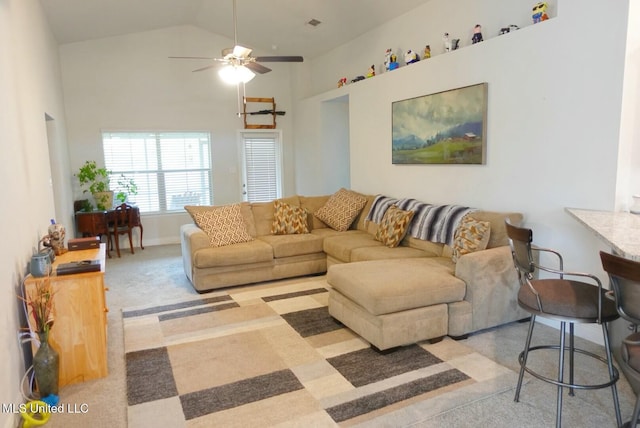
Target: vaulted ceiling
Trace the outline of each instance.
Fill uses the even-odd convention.
[[[428,0],[237,0],[237,36],[240,44],[275,55],[302,55],[308,58],[313,58],[365,33],[388,20],[409,12]],[[234,39],[233,12],[233,0],[40,0],[58,42],[62,44],[151,30],[180,25],[194,25],[229,38]],[[310,20],[317,20],[322,23],[317,26],[309,25]]]

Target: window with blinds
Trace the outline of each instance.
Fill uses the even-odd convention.
[[[213,200],[210,134],[205,132],[103,132],[103,145],[106,168],[112,172],[110,183],[111,190],[118,191],[118,182],[122,175],[135,181],[139,194],[129,197],[144,213],[182,212],[184,205],[213,205]]]
[[[282,197],[282,156],[280,132],[254,132],[241,132],[241,148],[243,159],[243,200],[251,202],[266,202]]]

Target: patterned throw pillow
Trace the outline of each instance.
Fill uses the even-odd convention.
[[[323,206],[313,215],[333,229],[339,231],[347,231],[366,203],[366,197],[358,193],[342,188],[331,196]]]
[[[253,239],[248,233],[246,225],[242,216],[240,204],[233,204],[215,207],[211,207],[209,210],[197,211],[191,213],[196,224],[199,227],[209,236],[210,245],[214,247],[219,247],[244,242],[252,241]]]
[[[375,239],[381,242],[390,248],[397,247],[404,237],[412,220],[414,215],[414,211],[407,211],[399,209],[397,206],[393,205],[387,209],[378,227],[375,235]]]
[[[288,204],[279,200],[274,200],[274,206],[275,210],[274,215],[274,220],[271,229],[271,233],[275,235],[296,234],[300,234],[309,233],[307,222],[308,217],[306,209]]]
[[[487,246],[490,236],[490,222],[486,221],[479,221],[468,215],[461,220],[461,222],[455,232],[454,237],[452,257],[453,262],[456,262],[461,256],[472,252],[484,250]]]

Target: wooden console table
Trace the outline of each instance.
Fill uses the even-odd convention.
[[[54,291],[54,322],[50,335],[50,344],[59,352],[60,358],[59,383],[60,387],[92,379],[104,377],[108,375],[107,356],[107,311],[104,280],[105,266],[105,244],[101,244],[99,249],[71,251],[56,257],[53,266],[53,274],[49,277]],[[56,276],[54,271],[59,264],[77,261],[98,259],[102,270],[93,272]],[[45,279],[28,275],[24,282],[26,296],[33,292],[36,283]]]

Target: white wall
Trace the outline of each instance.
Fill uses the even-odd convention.
[[[3,379],[0,385],[0,403],[21,403],[22,398],[19,392],[20,380],[24,372],[22,353],[18,346],[17,336],[22,307],[17,297],[32,251],[37,248],[39,238],[46,233],[50,218],[55,217],[51,173],[45,114],[55,119],[58,123],[51,134],[56,141],[53,145],[62,151],[53,155],[54,163],[66,164],[64,116],[57,49],[37,0],[0,0],[0,113],[0,148],[4,162],[0,171],[5,205],[0,212],[0,221],[3,225],[4,243],[0,251],[0,347],[3,351],[0,360],[0,370]],[[12,414],[0,413],[0,427],[14,427],[17,421]],[[68,217],[70,211],[62,209],[63,217]],[[70,198],[63,190],[61,199]]]
[[[551,20],[530,25],[531,2],[523,0],[456,1],[432,0],[419,8],[309,63],[312,85],[297,85],[296,132],[310,130],[306,140],[296,146],[298,192],[303,194],[317,190],[304,171],[328,171],[330,164],[319,164],[329,130],[325,129],[317,114],[322,105],[333,99],[348,96],[350,136],[350,171],[334,173],[350,177],[350,187],[365,193],[417,198],[430,203],[460,203],[484,209],[523,212],[527,223],[534,228],[534,239],[539,245],[557,248],[566,254],[568,268],[596,273],[607,283],[597,252],[607,247],[565,212],[565,206],[607,210],[616,209],[616,200],[628,199],[632,192],[638,192],[638,144],[633,144],[640,130],[637,118],[637,78],[637,41],[632,52],[625,53],[628,1],[610,2],[605,9],[597,0],[566,0],[550,3]],[[391,165],[391,102],[481,82],[488,82],[487,163],[481,166],[433,165]],[[385,48],[390,47],[402,51],[429,43],[434,53],[441,49],[440,36],[445,30],[456,36],[468,32],[461,50],[444,54],[337,89],[337,79],[364,73],[367,66],[376,61],[381,65]],[[621,127],[625,55],[633,60],[635,75],[625,81],[626,135],[627,152],[622,153]],[[484,42],[470,46],[471,30],[477,22],[483,25]],[[499,28],[512,23],[522,26],[519,31],[496,37]],[[618,162],[626,163],[626,176],[618,177]],[[635,162],[627,155],[633,151]]]
[[[640,91],[640,29],[637,24],[640,20],[640,5],[638,1],[629,2],[629,12],[623,96],[621,126],[620,149],[618,155],[618,180],[616,205],[618,209],[626,210],[633,202],[629,200],[629,195],[640,194],[640,125],[640,99],[638,95]]]
[[[530,1],[491,0],[491,6],[479,8],[473,0],[458,1],[432,0],[414,11],[314,61],[310,66],[314,74],[313,91],[325,87],[325,92],[299,101],[296,130],[312,129],[305,147],[321,150],[326,132],[314,117],[319,105],[331,99],[348,95],[350,120],[350,187],[363,192],[415,197],[431,203],[461,203],[485,209],[522,211],[535,231],[535,239],[542,245],[556,247],[567,252],[569,265],[581,270],[598,270],[599,264],[596,249],[598,241],[564,212],[565,206],[613,210],[615,201],[628,2],[615,2],[603,8],[599,1],[567,0],[549,9],[553,18],[540,24],[524,26],[522,20],[529,17]],[[482,166],[391,165],[391,102],[473,84],[488,81],[489,92],[488,111],[487,164]],[[336,70],[349,64],[368,64],[386,45],[417,46],[420,31],[436,35],[458,23],[469,29],[476,23],[483,23],[484,42],[445,54],[341,88],[332,89]],[[323,170],[318,153],[307,157],[297,152],[299,177],[308,169]],[[514,33],[495,37],[499,28],[512,22],[524,27]],[[300,177],[298,193],[307,193],[308,181]],[[524,11],[518,15],[514,2]],[[299,86],[296,94],[305,93]]]
[[[193,73],[193,69],[208,65],[211,61],[169,59],[168,56],[204,56],[219,57],[222,48],[233,46],[233,41],[192,26],[178,26],[159,30],[62,45],[60,51],[71,158],[71,175],[86,159],[94,159],[103,164],[101,130],[202,130],[211,132],[212,140],[214,204],[238,202],[241,198],[237,142],[237,130],[243,127],[242,121],[236,117],[238,100],[236,88],[221,83],[215,70]],[[284,110],[286,114],[277,118],[277,128],[283,131],[285,175],[284,186],[285,195],[294,193],[294,161],[290,80],[290,64],[269,64],[272,72],[257,76],[246,85],[247,97],[275,97],[278,110]],[[190,220],[186,214],[144,216],[144,244],[179,243],[178,229],[180,225]],[[82,195],[74,179],[76,197]]]

